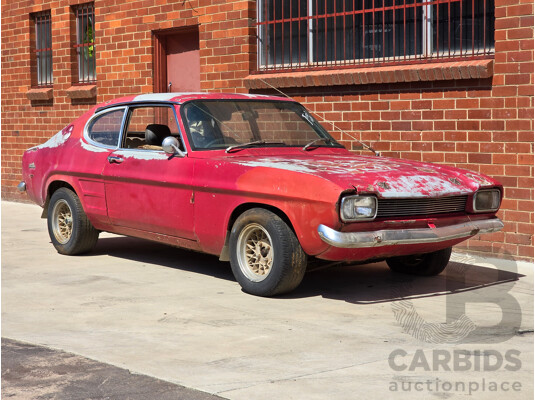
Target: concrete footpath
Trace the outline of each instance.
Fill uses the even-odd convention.
[[[291,295],[275,298],[260,298],[244,294],[233,278],[228,263],[219,262],[217,258],[136,239],[103,233],[93,253],[75,257],[61,256],[52,248],[40,207],[2,201],[2,337],[75,354],[139,374],[233,400],[313,399],[424,399],[457,396],[485,399],[533,399],[533,265],[455,254],[445,273],[434,278],[410,277],[391,273],[385,263],[337,267],[309,272],[300,287]],[[110,399],[135,398],[126,388],[124,393],[114,392]],[[92,398],[91,392],[78,398]],[[157,393],[144,398],[160,398]],[[124,380],[134,379],[126,373]]]

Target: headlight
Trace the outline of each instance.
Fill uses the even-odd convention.
[[[497,189],[492,189],[488,190],[480,190],[474,195],[473,208],[475,212],[495,211],[499,209],[500,204],[501,192]]]
[[[340,215],[343,222],[350,222],[364,220],[370,220],[376,218],[377,208],[377,199],[372,196],[348,196],[341,199]]]

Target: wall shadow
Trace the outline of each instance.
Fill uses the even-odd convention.
[[[433,92],[437,93],[462,91],[466,92],[467,90],[480,91],[482,96],[488,91],[492,90],[492,78],[486,78],[484,79],[471,79],[403,82],[357,85],[316,86],[298,87],[286,87],[281,90],[283,93],[291,97],[314,96],[329,96],[366,95],[378,93],[383,94],[412,93],[429,93]],[[268,95],[281,96],[281,93],[274,89],[270,88],[268,89],[251,89],[249,93]]]

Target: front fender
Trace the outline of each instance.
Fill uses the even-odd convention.
[[[328,245],[321,240],[317,231],[318,224],[323,224],[333,227],[338,227],[340,223],[338,218],[337,203],[343,189],[328,180],[310,174],[277,170],[265,167],[257,167],[238,172],[222,167],[210,168],[209,161],[202,160],[196,168],[195,182],[199,185],[195,189],[195,234],[205,252],[216,254],[221,254],[233,212],[240,208],[248,209],[250,204],[261,207],[278,209],[288,218],[304,251],[310,255],[319,254],[327,249]]]

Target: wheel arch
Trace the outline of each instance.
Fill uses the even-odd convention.
[[[274,206],[263,203],[248,202],[241,204],[234,209],[231,214],[227,223],[227,228],[224,245],[221,251],[219,258],[220,261],[229,261],[230,259],[229,242],[231,230],[233,225],[240,215],[249,210],[255,208],[259,208],[267,210],[272,212],[281,218],[296,235],[297,236],[296,232],[293,225],[291,221],[284,211]]]
[[[48,218],[48,207],[52,196],[54,192],[63,187],[67,188],[71,190],[77,194],[77,193],[73,186],[69,183],[63,180],[54,180],[49,183],[47,189],[45,203],[44,202],[41,218]]]

